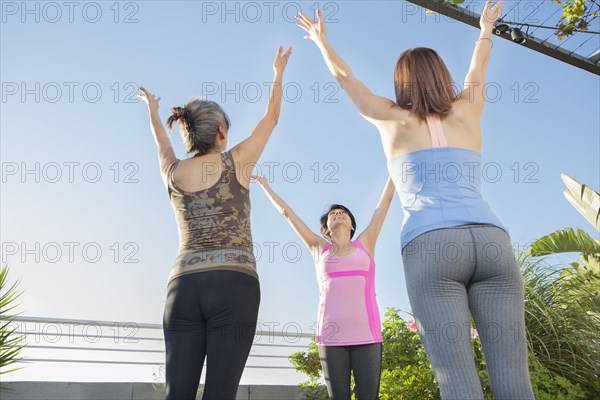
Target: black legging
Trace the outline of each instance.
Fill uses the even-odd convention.
[[[166,400],[191,400],[195,399],[205,358],[207,358],[207,369],[203,400],[216,399],[235,399],[240,380],[254,339],[260,298],[259,282],[255,277],[239,272],[221,270],[185,274],[170,281],[163,319],[163,324],[166,352]]]
[[[382,343],[374,343],[373,344],[342,346],[317,346],[329,395],[332,400],[347,400],[351,398],[350,377],[352,371],[356,385],[357,400],[373,400],[378,399],[380,380],[382,356]]]

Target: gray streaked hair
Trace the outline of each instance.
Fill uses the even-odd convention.
[[[178,123],[181,133],[186,153],[198,156],[206,154],[215,147],[218,129],[223,124],[228,130],[231,124],[229,118],[220,105],[215,102],[198,97],[194,97],[187,102],[183,107],[176,107],[172,108],[172,114],[167,121],[167,127],[171,129],[174,122]]]

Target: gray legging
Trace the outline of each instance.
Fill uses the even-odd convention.
[[[352,371],[356,385],[356,395],[358,400],[374,400],[378,398],[381,371],[382,349],[382,343],[371,343],[373,344],[342,346],[318,346],[319,354],[329,395],[332,400],[347,400],[351,399],[350,382],[350,375]]]
[[[418,236],[405,246],[402,253],[407,288],[412,311],[417,323],[418,331],[436,375],[443,399],[483,399],[484,397],[476,370],[471,344],[469,315],[471,314],[480,337],[487,365],[491,387],[497,400],[509,400],[534,399],[528,372],[527,348],[524,317],[524,293],[521,273],[512,250],[509,236],[503,229],[490,225],[465,225],[456,227],[432,230]]]

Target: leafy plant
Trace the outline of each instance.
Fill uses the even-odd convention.
[[[575,30],[588,30],[589,24],[597,17],[600,10],[600,3],[596,0],[552,0],[556,3],[562,6],[563,12],[558,25],[556,34],[558,39],[562,39],[573,34]]]
[[[579,262],[570,263],[574,270],[580,276],[593,278],[600,273],[600,241],[594,239],[581,229],[566,228],[547,235],[537,240],[531,247],[531,256],[542,256],[570,252],[580,252]],[[589,187],[579,182],[568,175],[563,173],[561,177],[567,188],[563,193],[571,205],[600,233],[600,194]],[[565,271],[566,274],[573,276],[573,271]]]
[[[600,194],[591,188],[579,182],[567,174],[562,172],[561,177],[567,188],[564,192],[564,195],[571,204],[596,230],[600,232]]]
[[[19,354],[25,345],[23,335],[15,334],[17,327],[10,326],[14,321],[15,315],[11,312],[18,306],[15,303],[16,299],[22,294],[16,290],[18,282],[14,282],[11,286],[7,288],[7,279],[9,271],[9,267],[5,264],[0,270],[0,375],[8,373],[21,368],[5,369],[19,360]]]
[[[555,34],[557,39],[561,40],[566,37],[573,35],[576,30],[588,31],[591,23],[597,18],[600,13],[600,2],[597,0],[551,0],[562,8],[562,13],[557,25]],[[455,6],[460,6],[466,0],[442,0],[444,3]]]
[[[440,399],[439,389],[425,351],[415,328],[409,328],[408,322],[400,316],[400,311],[389,307],[385,315],[382,334],[384,338],[380,395],[381,400],[402,399]]]
[[[542,259],[535,259],[525,252],[516,256],[523,272],[525,291],[525,314],[529,354],[530,376],[536,399],[577,399],[600,398],[600,342],[596,334],[600,331],[600,320],[598,316],[598,295],[591,293],[600,287],[598,279],[582,286],[581,277],[576,272],[568,273],[574,267],[550,266]],[[439,388],[426,353],[415,329],[400,314],[400,310],[391,308],[386,311],[382,334],[384,338],[380,395],[381,400],[440,400]],[[300,386],[310,389],[306,399],[328,399],[324,386],[317,383],[322,374],[316,345],[312,341],[307,352],[299,352],[289,357],[296,369],[308,375],[310,380]],[[476,335],[473,339],[473,353],[486,400],[493,399],[480,340]]]
[[[587,398],[583,390],[577,385],[572,383],[567,379],[561,376],[554,374],[543,365],[538,360],[533,353],[529,353],[529,368],[533,389],[535,399],[540,400],[586,400]]]
[[[307,352],[296,352],[289,356],[289,359],[292,365],[300,372],[304,373],[309,377],[308,381],[302,382],[299,386],[303,388],[307,400],[325,400],[329,399],[326,386],[319,383],[322,371],[317,346],[315,341],[313,338],[308,346]]]
[[[553,379],[560,381],[564,378],[573,385],[578,385],[591,398],[600,397],[600,341],[596,338],[600,328],[600,313],[598,291],[600,280],[596,277],[590,280],[591,276],[581,276],[570,266],[565,268],[549,266],[543,259],[533,260],[528,254],[521,254],[520,258],[525,284],[525,316],[529,350],[543,367],[553,375]],[[543,386],[538,389],[543,390]]]
[[[529,267],[524,271],[530,291],[527,326],[531,347],[539,360],[548,370],[578,385],[591,398],[600,397],[600,341],[597,336],[600,331],[600,242],[594,239],[581,229],[567,228],[547,235],[539,239],[531,246],[530,255],[534,257],[570,252],[580,252],[579,261],[570,263],[568,267],[556,269],[541,266],[542,261],[528,263]],[[600,194],[566,174],[560,174],[567,188],[564,193],[567,199],[597,231],[600,231]]]

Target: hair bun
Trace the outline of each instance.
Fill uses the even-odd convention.
[[[168,128],[172,130],[172,124],[177,121],[182,121],[188,131],[191,129],[189,114],[185,108],[186,107],[174,107],[170,110],[172,111],[172,115],[168,118],[167,123]]]

